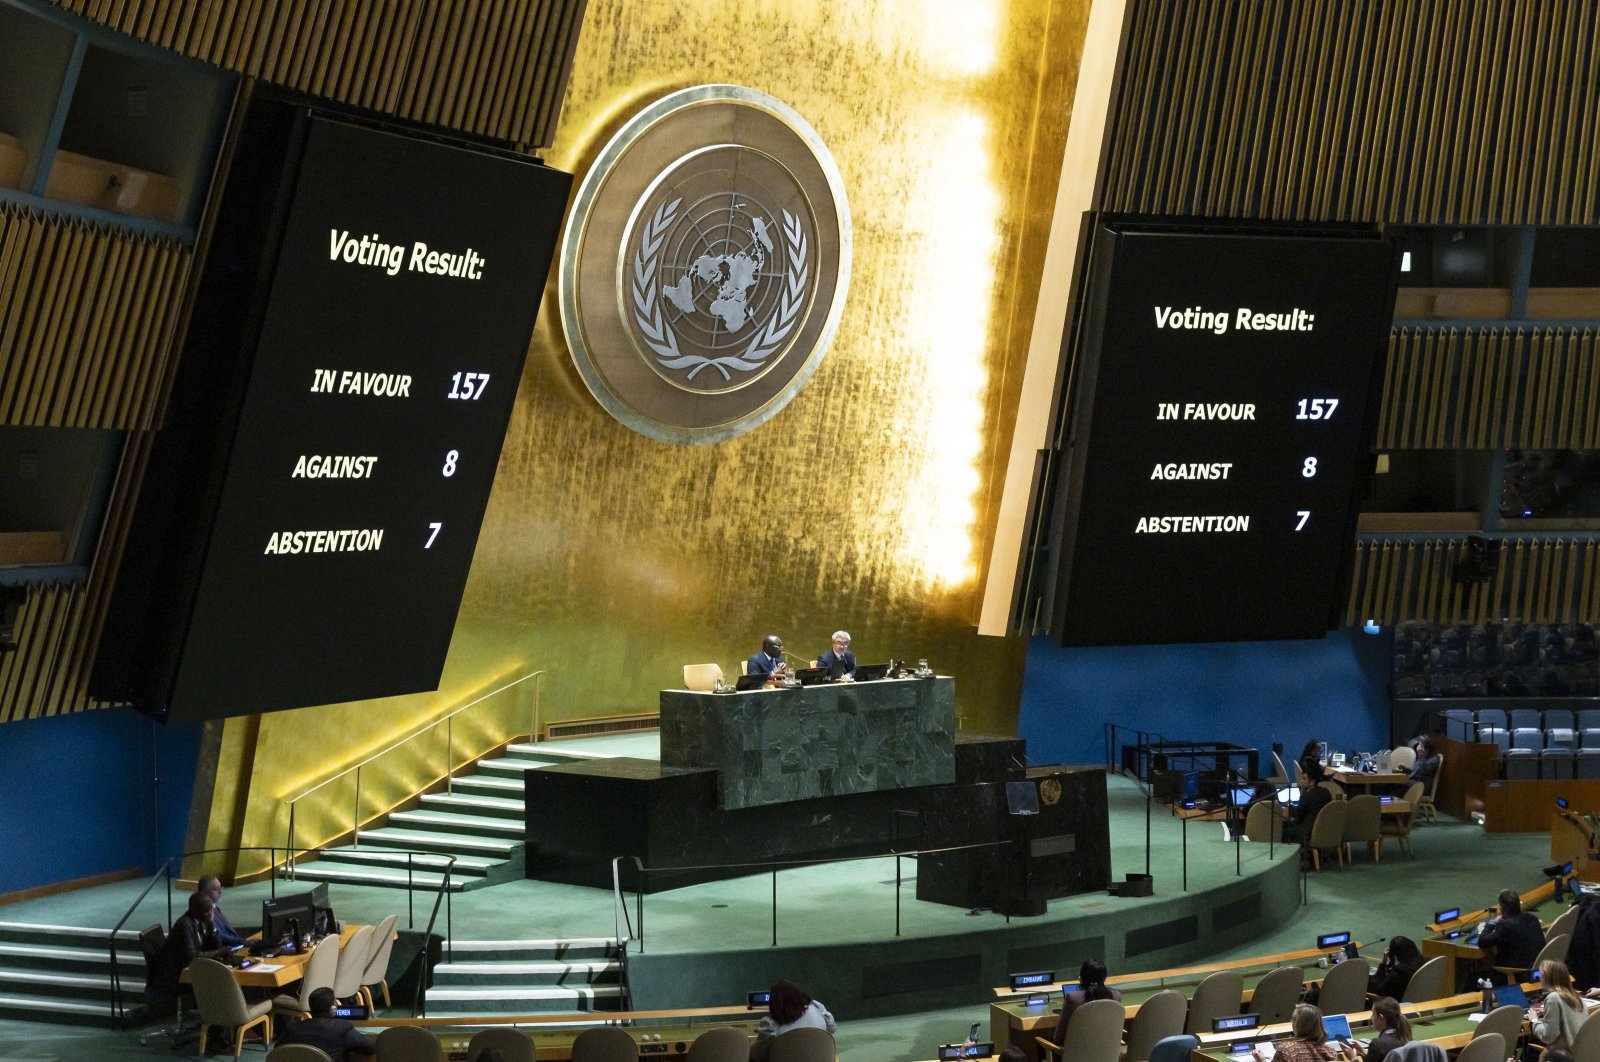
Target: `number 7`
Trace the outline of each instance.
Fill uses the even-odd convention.
[[[431,547],[442,527],[442,522],[430,522],[428,526],[430,527],[431,531],[425,544],[424,549],[432,548]]]
[[[1310,510],[1300,510],[1296,512],[1299,518],[1294,530],[1298,532],[1303,529],[1309,518],[1310,514]]]

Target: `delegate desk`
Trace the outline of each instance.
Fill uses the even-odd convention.
[[[1478,945],[1477,927],[1496,912],[1487,908],[1471,912],[1463,911],[1462,917],[1445,924],[1429,924],[1429,933],[1418,943],[1424,958],[1444,957],[1446,969],[1445,986],[1453,988],[1458,984],[1459,964],[1485,960],[1485,955]],[[1523,909],[1531,913],[1550,903],[1554,895],[1554,881],[1548,881],[1534,889],[1521,894]],[[1562,912],[1552,909],[1540,921],[1546,927]]]
[[[1188,998],[1203,978],[1222,970],[1237,970],[1244,976],[1246,1003],[1251,999],[1254,987],[1270,970],[1286,966],[1299,966],[1306,972],[1305,983],[1320,982],[1318,961],[1343,951],[1337,947],[1328,949],[1309,949],[1154,971],[1107,977],[1107,984],[1121,992],[1127,1020],[1133,1019],[1144,1000],[1165,989],[1178,989]],[[1060,1017],[1062,988],[1077,982],[1068,981],[1039,986],[1031,994],[1046,994],[1046,1003],[1030,1006],[1025,1001],[1029,994],[1006,987],[993,989],[997,996],[1005,997],[990,1004],[990,1037],[998,1054],[1009,1045],[1019,1046],[1031,1061],[1040,1058],[1034,1036],[1051,1034]]]
[[[243,988],[280,989],[300,981],[303,975],[303,968],[309,957],[309,948],[305,954],[285,954],[265,959],[251,959],[251,965],[246,967],[229,966],[236,982]],[[355,933],[363,926],[347,924],[341,928],[340,947],[344,947]],[[187,967],[180,975],[180,982],[187,985],[191,980]],[[259,942],[253,938],[248,943],[253,945]]]
[[[572,1057],[572,1043],[586,1027],[602,1024],[630,1023],[621,1027],[637,1042],[640,1058],[680,1059],[686,1057],[693,1040],[710,1029],[728,1025],[739,1030],[753,1043],[760,1013],[741,1006],[607,1013],[602,1023],[594,1012],[511,1016],[484,1016],[474,1021],[463,1017],[397,1019],[384,1017],[354,1023],[371,1038],[378,1030],[403,1025],[418,1026],[432,1031],[447,1059],[465,1062],[471,1037],[484,1027],[507,1025],[517,1027],[533,1041],[535,1058],[540,1062],[568,1062]]]
[[[1447,1052],[1457,1051],[1471,1040],[1478,1024],[1472,1017],[1481,1013],[1481,994],[1473,992],[1402,1006],[1402,1010],[1410,1020],[1414,1041],[1435,1044]],[[1208,1034],[1200,1036],[1200,1044],[1191,1055],[1192,1062],[1237,1062],[1243,1056],[1230,1053],[1231,1045],[1287,1038],[1291,1032],[1290,1024],[1284,1023],[1235,1034]],[[1366,1039],[1372,1036],[1370,1012],[1348,1013],[1352,1029],[1360,1034],[1359,1038]],[[1535,983],[1522,986],[1529,991],[1539,988]],[[1524,1034],[1528,1025],[1524,1021]]]
[[[668,768],[710,768],[718,771],[719,807],[725,810],[955,782],[955,708],[954,679],[938,677],[830,684],[718,694],[664,689],[660,695],[661,765]]]

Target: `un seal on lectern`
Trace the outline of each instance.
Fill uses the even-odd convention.
[[[848,286],[850,251],[849,209],[837,167],[816,133],[792,108],[761,92],[733,85],[709,85],[675,92],[641,111],[606,145],[580,187],[566,229],[560,271],[561,317],[575,365],[591,393],[616,419],[647,436],[673,443],[712,443],[750,430],[776,414],[810,378],[836,332]]]

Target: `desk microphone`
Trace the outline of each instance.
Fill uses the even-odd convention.
[[[803,661],[784,650],[782,654],[786,664],[790,664],[792,670],[798,670],[806,666],[804,661]]]

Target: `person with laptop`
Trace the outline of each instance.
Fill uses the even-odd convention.
[[[1296,1004],[1291,1016],[1291,1038],[1274,1043],[1272,1058],[1277,1062],[1331,1062],[1336,1059],[1352,1060],[1361,1057],[1353,1045],[1330,1045],[1319,1008],[1310,1004]],[[1258,1045],[1251,1052],[1254,1062],[1266,1062],[1267,1057]]]
[[[1388,1054],[1396,1048],[1412,1040],[1412,1032],[1409,1021],[1403,1013],[1397,1000],[1392,997],[1386,996],[1375,1000],[1371,1012],[1371,1026],[1379,1034],[1368,1043],[1363,1062],[1382,1062]]]
[[[847,631],[840,630],[832,633],[830,650],[818,657],[817,667],[827,669],[831,681],[855,681],[856,660],[850,649],[851,637]]]
[[[1106,985],[1108,970],[1103,960],[1090,958],[1081,965],[1079,985],[1075,989],[1064,990],[1062,1008],[1053,1039],[1056,1044],[1064,1044],[1068,1025],[1075,1011],[1085,1003],[1102,999],[1121,1000],[1121,992]]]
[[[1480,929],[1478,944],[1492,966],[1529,969],[1545,943],[1543,929],[1537,917],[1522,911],[1519,894],[1514,890],[1506,888],[1498,896],[1498,917],[1490,920]],[[1491,970],[1488,975],[1495,985],[1506,984],[1505,975]]]
[[[782,678],[787,672],[787,665],[784,658],[782,639],[776,635],[769,635],[764,638],[761,650],[747,659],[746,674],[750,676],[766,676],[772,678]]]
[[[1569,970],[1563,962],[1547,960],[1539,965],[1540,981],[1546,992],[1543,1003],[1530,1008],[1527,1013],[1534,1037],[1548,1047],[1570,1051],[1577,1032],[1586,1019],[1587,1011],[1580,996],[1574,989]]]

